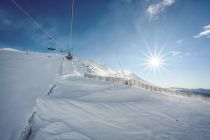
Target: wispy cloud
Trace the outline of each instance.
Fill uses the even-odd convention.
[[[181,58],[194,55],[195,54],[193,54],[189,52],[173,51],[168,52],[174,57],[178,57]]]
[[[179,51],[171,51],[170,54],[171,52],[172,56],[176,56],[181,54],[181,52]]]
[[[174,1],[176,0],[163,0],[155,4],[150,5],[147,9],[147,14],[148,14],[150,19],[154,17],[155,16],[156,16],[161,12],[165,10],[165,8],[169,7],[176,2]]]
[[[186,56],[190,56],[192,54],[190,52],[186,52],[185,55]]]
[[[210,37],[210,25],[205,26],[203,27],[203,31],[198,34],[199,35],[194,36],[194,38],[205,37]]]
[[[184,40],[182,39],[180,39],[175,42],[178,44],[182,44]]]

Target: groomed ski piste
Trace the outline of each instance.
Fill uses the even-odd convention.
[[[10,49],[0,49],[0,140],[7,140],[74,140],[164,140],[206,140],[210,139],[210,102],[201,99],[190,97],[180,96],[168,93],[156,92],[121,84],[84,77],[84,75],[87,70],[85,66],[88,66],[94,69],[93,74],[101,76],[114,76],[116,72],[102,65],[89,60],[75,58],[71,61],[65,60],[63,55],[36,53],[28,53]],[[127,77],[135,78],[135,74],[130,74]]]

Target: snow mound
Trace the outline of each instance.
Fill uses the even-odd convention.
[[[20,52],[22,51],[12,48],[0,48],[0,51],[9,51],[16,52]]]

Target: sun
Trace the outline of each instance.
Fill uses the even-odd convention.
[[[146,55],[145,64],[143,65],[146,65],[145,69],[148,70],[150,71],[148,72],[160,72],[161,70],[165,70],[164,65],[165,67],[166,63],[165,55],[162,55],[161,52],[158,52],[158,54],[155,50],[153,53],[150,51],[149,50],[149,54]]]
[[[161,65],[161,59],[158,57],[151,57],[149,61],[150,67],[155,67],[153,68],[158,67]]]

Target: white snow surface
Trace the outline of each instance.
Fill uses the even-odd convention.
[[[71,61],[62,61],[64,56],[51,55],[50,59],[47,54],[31,53],[27,54],[22,52],[6,51],[0,51],[0,90],[0,139],[4,140],[11,139],[19,139],[19,136],[23,131],[28,119],[33,112],[36,111],[32,125],[32,132],[29,138],[31,140],[55,140],[59,139],[72,140],[126,140],[137,140],[142,139],[155,140],[190,140],[194,139],[199,140],[205,140],[210,139],[210,103],[199,99],[160,93],[154,93],[146,90],[118,84],[110,82],[84,78],[83,76],[87,65],[91,68],[93,74],[107,76],[114,76],[116,72],[100,64],[90,61],[76,58]],[[47,94],[52,85],[56,85],[49,96]],[[59,75],[62,64],[62,76]]]
[[[22,52],[18,50],[17,49],[9,48],[8,48],[0,48],[0,51],[9,51],[18,52]]]
[[[59,56],[54,56],[49,59],[48,55],[44,54],[32,53],[27,54],[23,52],[12,51],[8,50],[0,50],[0,139],[2,140],[11,139],[11,135],[15,137],[17,132],[23,129],[26,121],[31,114],[35,104],[35,99],[44,95],[48,91],[50,83],[54,80],[59,69],[58,68],[61,60]]]

